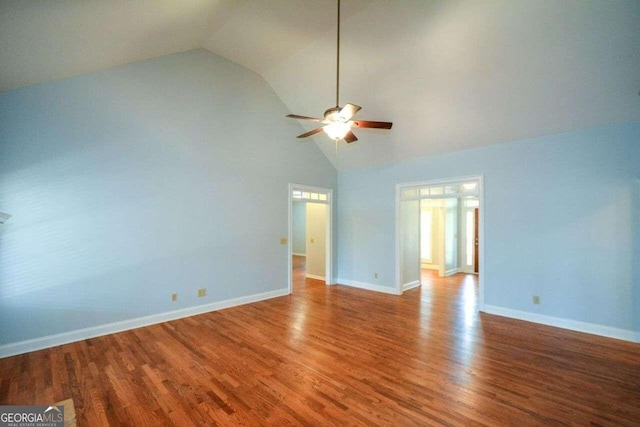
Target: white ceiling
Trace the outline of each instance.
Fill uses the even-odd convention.
[[[343,0],[341,103],[351,102],[363,106],[359,119],[394,121],[392,131],[357,130],[358,143],[340,146],[337,156],[332,141],[321,134],[313,139],[339,170],[403,161],[411,158],[614,123],[640,121],[640,2],[636,0],[587,1],[583,0],[489,0],[485,1],[421,0]],[[99,1],[75,0],[0,0],[0,91],[57,79],[202,46],[263,75],[293,113],[318,117],[335,102],[335,2],[331,0],[121,0]],[[292,124],[292,144],[299,130]]]

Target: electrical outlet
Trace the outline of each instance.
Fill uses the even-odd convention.
[[[378,273],[374,273],[374,278],[377,279],[378,279]]]
[[[540,296],[533,296],[533,304],[540,304]]]
[[[311,244],[315,243],[315,239],[314,238],[310,238],[310,242]]]
[[[283,237],[281,237],[280,240],[280,244],[282,245],[286,245],[287,243],[287,238]]]
[[[171,301],[175,301],[173,302],[177,301],[178,297],[178,294],[176,293],[172,293],[171,296]]]
[[[206,288],[200,288],[202,289],[198,289],[198,297],[202,297],[206,296]]]

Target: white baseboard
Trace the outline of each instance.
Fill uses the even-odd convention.
[[[459,272],[459,268],[455,268],[455,269],[448,270],[444,272],[444,276],[446,277],[450,276]]]
[[[314,275],[310,274],[306,274],[305,277],[308,278],[320,280],[325,281],[325,276]]]
[[[640,343],[640,332],[596,324],[555,317],[490,305],[485,305],[483,311],[487,313],[546,325],[591,334],[612,338],[633,342]]]
[[[293,252],[292,255],[297,256],[307,257],[306,256],[306,254],[304,253],[297,253]]]
[[[93,327],[76,330],[18,342],[0,345],[0,358],[21,354],[87,339],[115,333],[200,314],[269,299],[284,296],[290,294],[287,288],[277,290],[201,305],[117,322]]]
[[[413,289],[420,286],[420,280],[416,280],[416,281],[409,282],[402,285],[403,292],[408,290]]]
[[[336,283],[343,285],[354,287],[367,290],[389,294],[398,295],[398,293],[395,288],[377,285],[364,282],[355,281],[346,279],[342,279],[338,278]]]

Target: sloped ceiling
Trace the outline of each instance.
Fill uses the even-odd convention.
[[[404,161],[411,158],[614,123],[640,121],[640,1],[539,0],[443,1],[413,0],[342,0],[341,103],[351,102],[363,107],[357,118],[394,121],[392,131],[358,130],[358,143],[339,146],[337,154],[333,142],[321,134],[305,143],[316,143],[339,170]],[[89,1],[85,0],[0,1],[0,90],[72,76],[124,63],[202,47],[262,74],[293,113],[318,117],[335,102],[335,2],[331,0],[184,0],[180,1],[136,0]],[[303,128],[292,123],[292,145]]]

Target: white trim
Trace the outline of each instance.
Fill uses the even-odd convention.
[[[333,189],[326,189],[328,198],[327,203],[326,221],[325,225],[326,229],[326,235],[325,262],[326,266],[325,277],[325,285],[331,285],[335,283],[333,280],[333,209],[334,205],[333,200]]]
[[[401,194],[402,184],[396,184],[395,205],[395,250],[396,248],[395,265],[396,280],[395,287],[395,293],[401,296],[402,292],[401,282],[402,280],[402,274],[401,270],[402,268],[401,227],[401,200],[402,202]]]
[[[484,195],[484,174],[479,175],[455,177],[416,182],[400,183],[396,184],[396,220],[395,239],[396,249],[395,264],[396,280],[395,287],[397,295],[402,293],[401,272],[401,226],[400,203],[410,199],[402,199],[401,195],[402,190],[406,188],[454,183],[465,181],[477,180],[478,184],[477,192],[467,195],[473,195],[479,199],[479,217],[478,221],[479,233],[479,281],[479,299],[478,303],[479,311],[484,311],[485,305],[485,244],[484,221],[485,210]],[[435,197],[429,197],[425,196],[414,198],[417,200],[425,198],[447,198],[447,195],[439,195]],[[459,193],[451,196],[456,198],[463,197]]]
[[[325,277],[323,276],[309,274],[305,274],[305,277],[308,278],[319,280],[325,281]]]
[[[460,269],[458,268],[453,268],[455,269],[448,270],[444,272],[444,276],[447,277],[456,274],[460,272]]]
[[[489,314],[501,316],[560,328],[596,335],[628,341],[638,343],[640,343],[640,332],[591,323],[584,322],[517,310],[491,305],[485,305],[483,312]]]
[[[288,295],[288,290],[286,288],[205,304],[157,314],[86,328],[8,344],[0,345],[0,358],[21,354],[88,339],[133,329],[182,318],[233,307]]]
[[[479,175],[478,182],[479,182],[478,195],[479,202],[478,219],[478,229],[479,245],[478,249],[479,253],[478,260],[478,264],[479,302],[479,310],[482,311],[485,309],[485,292],[486,287],[485,282],[486,271],[485,268],[485,226],[485,196],[484,175]]]
[[[302,253],[298,253],[292,252],[292,255],[295,256],[299,256],[306,257],[306,254]]]
[[[286,251],[287,257],[286,263],[287,267],[287,286],[288,294],[292,294],[293,272],[293,261],[292,257],[293,245],[292,238],[293,240],[293,207],[292,188],[293,184],[290,183],[288,186],[288,194],[287,199],[288,203],[287,208],[287,247]]]
[[[402,285],[402,288],[403,292],[408,290],[413,289],[420,286],[420,280],[414,280],[416,281],[409,282]]]
[[[287,249],[288,287],[289,293],[292,293],[293,273],[292,256],[294,255],[292,251],[293,226],[292,209],[293,201],[302,201],[306,203],[322,203],[327,205],[326,230],[325,276],[320,280],[325,280],[326,285],[336,284],[333,278],[333,189],[288,183],[288,230]],[[322,193],[327,194],[327,201],[319,201],[303,199],[294,199],[291,193],[295,190]]]
[[[467,229],[466,218],[467,213],[471,212],[473,217],[473,213],[477,208],[479,212],[479,207],[464,207],[464,198],[461,204],[460,209],[460,220],[459,227],[461,239],[459,239],[460,246],[459,249],[459,265],[462,267],[459,267],[459,272],[470,274],[475,274],[474,268],[473,255],[474,249],[471,254],[472,258],[471,265],[466,265],[466,255],[467,257],[466,243],[465,239],[468,235],[469,230]],[[478,200],[478,206],[479,204],[479,198]]]
[[[399,184],[395,187],[401,186],[405,189],[410,189],[424,187],[437,186],[451,184],[461,184],[465,181],[477,180],[484,175],[480,175],[476,176],[469,176],[457,177],[411,182]],[[421,195],[409,197],[400,197],[402,201],[414,200],[431,199],[456,198],[463,198],[467,196],[479,197],[481,192],[481,188],[476,188],[476,190],[462,193],[453,193],[433,195]]]
[[[401,295],[395,288],[384,286],[377,285],[369,283],[337,278],[337,284],[342,285],[359,288],[361,289],[378,292],[395,295]]]

